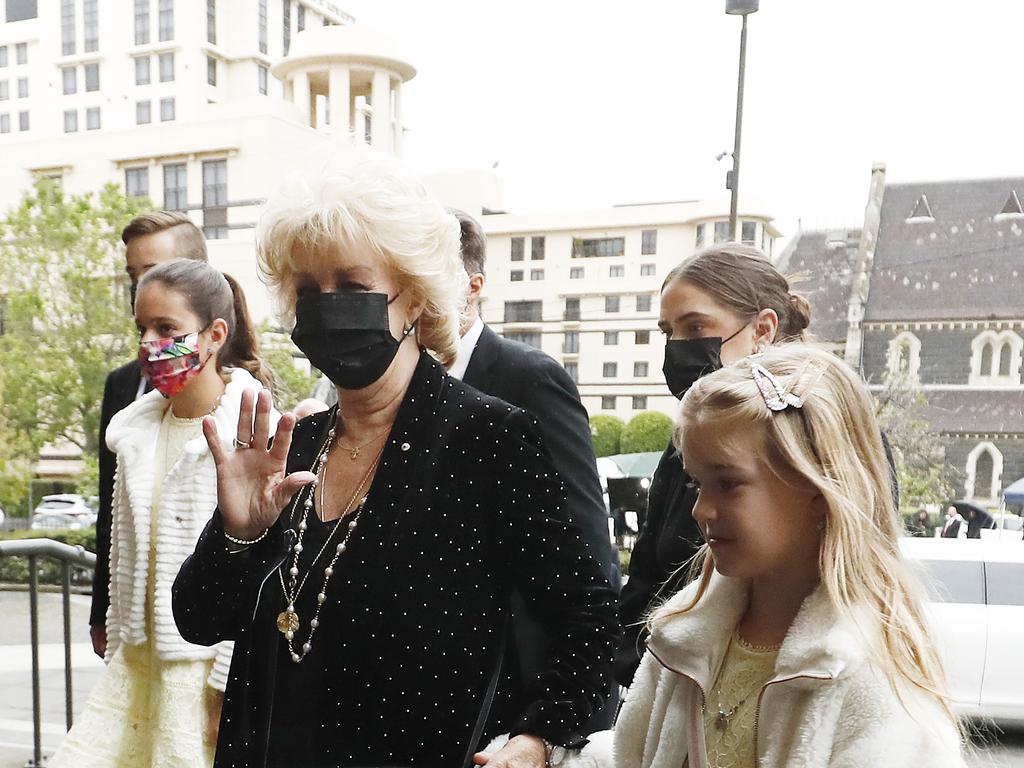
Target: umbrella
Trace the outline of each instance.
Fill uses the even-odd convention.
[[[980,538],[980,529],[985,528],[995,528],[994,518],[983,508],[971,502],[964,500],[958,500],[951,503],[957,510],[968,522],[968,538]]]
[[[1006,503],[1011,504],[1024,504],[1024,478],[1021,478],[1008,486],[1004,491],[1003,496]]]
[[[608,457],[619,467],[625,477],[651,477],[654,473],[662,456],[662,452],[648,452],[620,454]]]

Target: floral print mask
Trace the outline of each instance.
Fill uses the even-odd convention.
[[[191,380],[199,374],[211,355],[202,360],[199,348],[199,332],[140,342],[139,347],[139,359],[144,377],[166,398],[172,398],[183,390]]]

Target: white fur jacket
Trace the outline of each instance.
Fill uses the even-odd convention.
[[[778,653],[774,675],[760,692],[754,736],[759,768],[920,768],[960,768],[964,765],[957,731],[933,698],[907,686],[899,691],[906,708],[868,655],[866,645],[854,626],[840,618],[821,587],[804,601]],[[657,623],[617,724],[614,747],[616,768],[679,768],[687,758],[689,768],[707,768],[702,707],[728,639],[746,606],[746,582],[714,574],[708,591],[693,610]],[[672,598],[662,610],[666,612],[689,603],[697,586],[695,582]]]
[[[215,660],[208,682],[214,688],[224,691],[234,644],[227,641],[211,647],[189,644],[178,634],[171,610],[171,586],[184,559],[193,553],[197,540],[217,506],[216,469],[204,436],[190,440],[163,482],[157,530],[151,532],[151,508],[155,466],[156,442],[168,401],[155,389],[115,415],[107,428],[107,444],[117,457],[113,504],[110,554],[110,601],[106,623],[108,643],[105,661],[109,661],[121,643],[137,646],[146,640],[145,608],[151,536],[156,536],[155,601],[153,612],[156,651],[162,660]],[[248,389],[258,393],[262,385],[244,369],[230,369],[230,378],[219,406],[213,414],[225,450],[233,450],[242,393]],[[277,419],[276,411],[272,416],[272,431]]]

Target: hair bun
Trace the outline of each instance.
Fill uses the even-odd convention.
[[[811,318],[811,307],[806,297],[801,294],[794,293],[790,293],[789,300],[793,313],[791,317],[792,331],[796,333],[805,329],[809,326]]]

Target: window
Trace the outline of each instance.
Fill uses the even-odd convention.
[[[530,281],[537,281],[544,279],[544,269],[530,269]]]
[[[159,24],[158,36],[160,41],[168,41],[174,39],[174,0],[159,0],[158,5],[158,26]]]
[[[564,362],[563,366],[566,372],[574,383],[578,383],[578,362]]]
[[[135,70],[135,79],[136,85],[144,85],[149,84],[151,80],[150,67],[150,58],[146,56],[134,58]]]
[[[159,78],[160,82],[167,82],[174,81],[175,77],[175,60],[173,52],[159,54],[158,60],[159,64]]]
[[[609,278],[619,278],[624,277],[624,265],[617,265],[615,266],[609,266]]]
[[[566,298],[565,303],[564,320],[571,321],[576,321],[580,319],[580,298],[576,297],[571,298]]]
[[[584,279],[584,267],[570,267],[570,279]]]
[[[0,114],[0,133],[9,133],[11,129],[10,126],[10,116],[7,114]]]
[[[0,101],[5,101],[9,99],[9,82],[5,80],[0,82]]]
[[[579,354],[579,332],[575,331],[567,331],[564,335],[562,352],[566,354]]]
[[[99,36],[98,23],[98,0],[83,0],[83,14],[84,52],[94,52],[98,51],[98,40]]]
[[[992,605],[1001,605],[1020,606],[1024,605],[1024,564],[1018,563],[996,562],[989,562],[985,565],[987,586],[987,604]]]
[[[524,332],[524,331],[504,332],[505,338],[525,344],[533,347],[539,349],[541,348],[541,332],[537,331]]]
[[[605,313],[618,313],[620,310],[620,297],[616,296],[605,296]]]
[[[6,5],[6,22],[14,22],[38,18],[38,0],[7,0]]]
[[[217,62],[215,58],[211,56],[206,56],[207,64],[207,76],[208,84],[212,86],[217,86]]]
[[[590,239],[586,238],[573,238],[572,258],[612,257],[624,255],[625,237],[613,238]]]
[[[184,210],[187,206],[187,168],[185,163],[163,165],[164,187],[164,209],[169,210]]]
[[[642,240],[641,255],[654,255],[657,251],[657,229],[653,230],[642,230]]]
[[[514,301],[512,302],[506,302],[504,306],[504,322],[508,323],[513,322],[540,322],[542,319],[542,301]]]
[[[921,341],[912,333],[903,331],[889,342],[888,353],[888,376],[903,378],[910,380],[917,380],[920,362]]]
[[[742,243],[750,245],[756,245],[756,222],[744,221],[741,225],[741,237]]]
[[[511,240],[511,261],[520,261],[524,260],[524,237],[513,237]]]
[[[267,95],[268,91],[268,71],[266,67],[262,65],[258,65],[258,92],[262,95]]]
[[[656,276],[656,264],[648,263],[646,264],[641,264],[640,273],[641,277],[648,276]]]
[[[634,343],[637,345],[646,345],[650,343],[650,330],[639,330],[635,332],[635,336]]]
[[[259,4],[258,11],[259,14],[258,19],[258,42],[260,54],[268,54],[267,33],[268,35],[267,9],[267,0],[258,0]]]
[[[23,132],[30,130],[29,116],[29,112],[23,111],[19,113],[19,130]]]
[[[207,19],[207,41],[211,44],[217,44],[216,13],[216,0],[207,0],[207,9],[206,13]]]
[[[967,456],[966,467],[965,498],[995,503],[998,497],[1001,486],[1000,481],[1003,469],[1003,454],[993,443],[985,441],[975,446]]]
[[[17,81],[18,98],[28,98],[29,94],[28,83],[28,78],[19,78]]]
[[[614,345],[618,345],[619,341],[619,333],[616,331],[604,331],[604,345],[609,346]]]
[[[636,312],[647,312],[651,311],[652,303],[652,297],[649,295],[638,295],[636,298]]]
[[[649,374],[649,363],[645,361],[634,362],[633,376],[639,378],[646,378]]]
[[[147,197],[149,194],[149,171],[148,167],[139,167],[125,169],[125,185],[126,195],[132,197]]]
[[[101,116],[99,107],[91,107],[86,109],[86,130],[97,130],[101,128]]]
[[[1011,330],[1000,331],[987,330],[982,332],[972,340],[971,372],[968,383],[976,386],[991,385],[1016,386],[1021,383],[1021,368],[1024,355],[1024,341],[1019,334]]]
[[[66,110],[64,113],[64,132],[67,133],[77,132],[78,128],[78,115],[77,110]]]
[[[171,121],[175,120],[175,100],[172,96],[171,98],[164,98],[160,100],[160,118],[162,122]]]
[[[706,239],[706,225],[702,223],[696,226],[696,236],[695,247],[699,249],[704,247]]]
[[[297,8],[296,19],[297,23],[296,26],[298,31],[304,31],[306,24],[306,10],[304,5],[300,2]]]
[[[282,15],[283,23],[283,55],[287,56],[290,48],[291,28],[291,0],[283,0],[283,11]]]
[[[140,125],[151,123],[151,106],[150,101],[146,100],[147,101],[136,101],[136,123]]]
[[[70,55],[76,53],[75,22],[75,0],[61,0],[61,22],[62,44],[62,55]]]
[[[77,71],[75,67],[67,67],[62,68],[63,94],[66,95],[77,93]]]
[[[714,225],[714,243],[725,242],[732,240],[732,234],[729,230],[729,221],[717,221]]]
[[[149,6],[150,0],[135,0],[134,9],[134,41],[136,45],[143,45],[150,43],[150,27]]]
[[[647,410],[647,396],[642,395],[638,396],[632,396],[632,410]]]
[[[8,48],[5,44],[5,46],[0,46],[0,68],[4,68],[8,66]]]
[[[23,65],[27,64],[27,43],[19,43],[15,45],[16,55],[16,65]]]
[[[941,602],[968,604],[985,604],[984,565],[982,561],[964,561],[921,559],[928,577],[927,582],[933,600]]]
[[[203,193],[204,233],[208,239],[222,239],[227,237],[227,206],[228,202],[227,185],[227,160],[215,160],[213,161],[204,161],[202,165],[203,177]]]
[[[605,362],[603,365],[603,378],[613,378],[617,376],[617,363],[613,362]]]
[[[531,238],[531,260],[543,260],[545,256],[545,236],[535,236]]]
[[[99,64],[97,63],[85,64],[83,68],[85,83],[85,91],[92,92],[98,91],[100,87]]]
[[[616,396],[601,396],[601,406],[602,410],[614,410],[616,407]]]
[[[523,270],[512,270],[510,273],[510,282],[519,282],[523,281]]]

